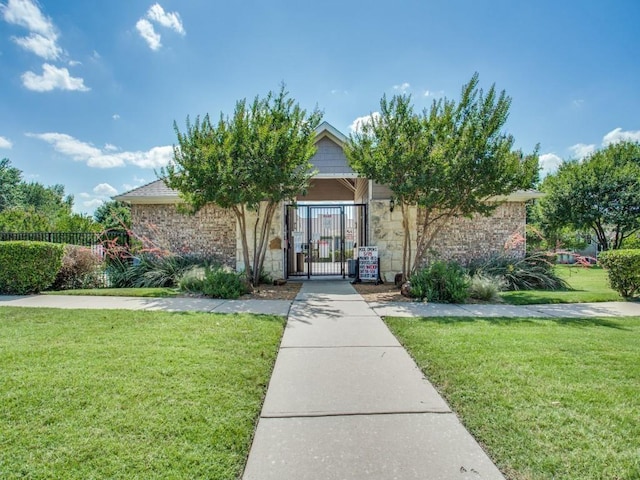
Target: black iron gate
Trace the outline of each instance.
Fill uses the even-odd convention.
[[[355,259],[357,255],[357,245],[367,245],[367,212],[365,204],[335,204],[317,205],[289,205],[286,209],[286,233],[287,239],[285,255],[287,276],[343,276],[355,274]]]

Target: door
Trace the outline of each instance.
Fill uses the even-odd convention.
[[[287,207],[286,217],[287,239],[287,250],[285,254],[288,276],[340,276],[344,278],[350,274],[349,269],[358,243],[366,245],[366,206],[361,204],[333,204],[329,205],[291,205]]]

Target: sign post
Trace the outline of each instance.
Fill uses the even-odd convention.
[[[372,281],[376,284],[383,283],[380,277],[378,247],[376,246],[365,246],[363,247],[358,247],[358,274],[354,282],[355,283],[359,283],[363,281]]]

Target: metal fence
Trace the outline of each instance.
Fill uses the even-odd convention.
[[[129,235],[125,232],[108,231],[99,233],[81,232],[0,232],[0,241],[40,241],[54,243],[60,243],[94,247],[99,245],[103,246],[108,242],[116,241],[118,245],[122,246],[129,245]]]
[[[69,244],[82,246],[90,248],[93,254],[104,261],[107,251],[115,246],[127,249],[130,243],[130,236],[125,232],[120,232],[110,231],[108,232],[93,233],[81,232],[0,232],[0,241],[38,241],[54,243]],[[106,271],[101,268],[101,274],[104,286],[110,286],[110,280]]]

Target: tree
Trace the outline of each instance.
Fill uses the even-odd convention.
[[[0,160],[0,212],[17,205],[20,201],[20,194],[18,187],[22,181],[22,172],[17,168],[10,166],[10,159],[4,158]]]
[[[52,226],[50,221],[46,215],[37,211],[33,208],[25,208],[11,207],[0,212],[0,231],[7,232],[47,232],[52,230]]]
[[[537,148],[531,155],[523,156],[522,152],[513,150],[514,138],[501,131],[508,117],[511,100],[504,91],[497,93],[493,85],[486,94],[478,88],[478,73],[463,87],[460,102],[444,99],[436,101],[420,115],[413,112],[410,96],[396,95],[389,101],[383,95],[379,117],[372,115],[370,122],[363,125],[362,130],[351,135],[345,151],[352,167],[360,174],[389,187],[402,211],[404,235],[403,272],[405,276],[416,269],[430,250],[437,235],[446,223],[453,218],[477,214],[489,216],[499,204],[491,201],[492,197],[509,194],[519,189],[531,187],[538,178],[538,161]],[[421,209],[417,232],[415,256],[412,263],[412,230],[409,209],[413,205]]]
[[[122,202],[112,200],[101,205],[94,211],[94,220],[99,223],[107,230],[129,230],[131,227],[131,209],[129,205]]]
[[[307,188],[313,172],[310,159],[315,152],[315,130],[323,115],[316,109],[308,115],[288,94],[283,85],[278,93],[269,92],[265,98],[256,97],[250,105],[245,99],[237,101],[233,117],[221,115],[216,125],[211,123],[208,113],[202,120],[198,117],[193,125],[187,117],[186,130],[183,134],[174,122],[178,143],[174,148],[174,163],[161,170],[161,176],[169,187],[178,190],[190,211],[196,212],[209,202],[231,210],[237,219],[240,232],[245,270],[254,286],[258,284],[267,249],[268,233],[276,210],[281,201],[294,199]],[[248,212],[255,212],[255,220],[251,226]],[[249,248],[249,232],[252,232],[253,248]]]
[[[624,240],[640,229],[640,142],[623,142],[611,145],[595,152],[581,162],[575,160],[563,162],[556,173],[547,177],[543,183],[542,188],[547,194],[541,201],[542,214],[550,229],[560,229],[567,226],[579,230],[590,230],[594,232],[600,244],[604,250],[620,248]]]
[[[80,232],[94,232],[98,230],[97,225],[90,217],[72,212],[73,204],[73,196],[69,195],[65,196],[63,185],[45,186],[38,182],[27,183],[22,180],[22,171],[15,167],[11,167],[9,159],[1,159],[0,164],[0,231],[25,232],[51,232],[55,231]]]

